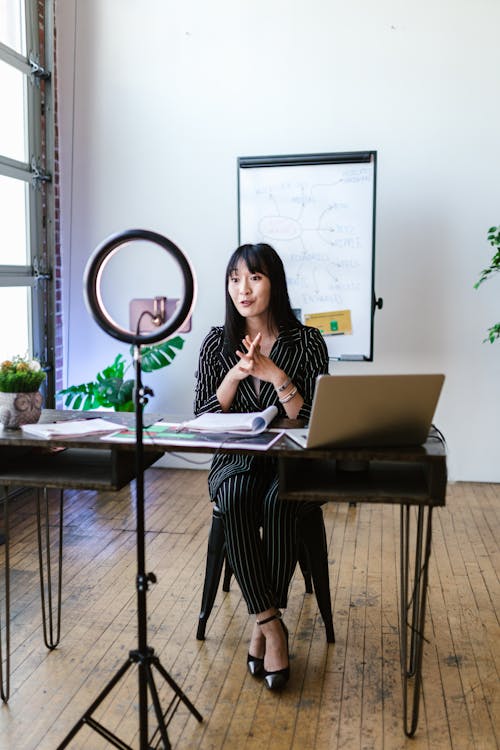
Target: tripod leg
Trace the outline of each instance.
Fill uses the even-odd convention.
[[[145,671],[146,676],[153,703],[157,721],[157,731],[160,735],[163,743],[164,750],[171,750],[171,746],[166,729],[165,717],[162,711],[150,664],[148,661],[140,665]],[[172,701],[170,706],[176,701]],[[155,737],[156,733],[152,736]]]
[[[54,628],[54,617],[50,539],[49,506],[49,490],[45,487],[43,490],[37,489],[37,529],[39,564],[41,601],[44,641],[47,648],[51,650],[57,647],[60,640],[61,622],[62,567],[63,543],[63,490],[59,494],[59,523],[58,546],[58,576],[57,589],[56,622]],[[45,567],[44,564],[44,547],[42,531],[43,521],[45,525]],[[43,512],[40,496],[43,492]]]
[[[153,661],[154,664],[162,676],[178,697],[185,705],[200,723],[203,721],[203,717],[181,689],[160,663],[159,659],[156,656]]]
[[[129,658],[122,666],[74,726],[58,746],[56,750],[64,750],[82,727],[87,724],[121,750],[131,750],[129,747],[116,738],[114,743],[111,738],[113,735],[92,719],[92,715],[118,682],[125,674],[129,668],[134,662],[134,658]]]
[[[138,663],[141,688],[143,684],[150,689],[158,725],[158,731],[161,735],[165,750],[171,750],[164,720],[165,716],[162,712],[150,664],[154,665],[174,692],[175,696],[166,713],[168,714],[173,705],[172,714],[180,701],[184,703],[199,722],[204,721],[201,715],[173,679],[166,671],[160,663],[158,657],[154,656],[153,649],[146,647],[145,652],[131,651],[128,660],[122,666],[58,746],[56,750],[64,750],[85,724],[97,732],[109,742],[120,750],[133,750],[126,744],[92,717],[94,712],[124,675],[132,664]],[[143,719],[140,724],[141,740],[141,750],[145,750],[150,744],[147,737],[142,736],[147,729],[147,722]]]
[[[10,693],[10,569],[9,546],[9,537],[10,533],[8,488],[4,486],[4,537],[3,541],[5,562],[4,563],[5,603],[4,607],[5,617],[5,625],[4,636],[2,636],[0,627],[0,694],[1,700],[5,703],[8,701]],[[5,667],[4,664],[4,653],[5,655]],[[1,615],[0,617],[0,625],[1,627]]]

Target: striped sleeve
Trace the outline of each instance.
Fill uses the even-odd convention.
[[[209,332],[203,342],[200,351],[196,376],[194,408],[194,414],[197,415],[209,412],[218,412],[222,411],[221,406],[217,398],[216,393],[218,387],[223,378],[222,366],[219,354],[222,344],[222,328],[213,327]]]
[[[297,385],[304,401],[297,418],[309,420],[311,412],[316,380],[319,375],[328,374],[329,360],[327,348],[323,337],[319,330],[313,327],[306,327],[303,329],[305,357],[304,361],[302,382]]]

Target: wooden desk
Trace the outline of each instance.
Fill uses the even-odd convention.
[[[408,737],[414,734],[418,723],[429,559],[431,550],[433,508],[445,505],[447,474],[445,448],[437,433],[431,433],[424,446],[342,449],[302,449],[286,437],[266,452],[279,460],[280,494],[287,501],[305,500],[316,501],[388,503],[400,505],[400,571],[401,577],[400,628],[403,693],[404,731]],[[7,455],[5,451],[41,450],[34,461],[26,456],[19,457],[0,468],[0,485],[18,484],[39,487],[41,482],[50,482],[48,486],[60,488],[118,489],[135,476],[132,455],[134,444],[118,444],[95,437],[55,439],[48,441],[15,433],[0,433],[0,457]],[[146,461],[149,465],[170,448],[146,444],[144,448]],[[44,411],[42,421],[76,417],[74,412]],[[127,426],[133,425],[134,415],[127,414],[107,415],[107,417]],[[172,448],[173,452],[213,453],[213,448],[191,448],[185,446]],[[46,450],[55,446],[65,447],[67,451],[51,454]],[[237,450],[220,449],[235,454],[249,452],[243,447]],[[82,461],[86,469],[83,476],[81,470]],[[363,466],[362,470],[352,471],[356,466]]]

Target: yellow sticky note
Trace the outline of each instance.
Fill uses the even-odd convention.
[[[351,310],[337,310],[318,313],[305,314],[305,324],[319,329],[323,335],[352,334]]]

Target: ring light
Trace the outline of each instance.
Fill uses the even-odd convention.
[[[180,249],[171,241],[162,235],[148,230],[131,229],[109,237],[94,251],[87,264],[84,274],[84,282],[85,300],[90,313],[99,326],[112,337],[130,344],[150,344],[166,339],[178,330],[191,314],[194,304],[196,289],[196,282],[190,263]],[[180,269],[184,287],[184,293],[173,316],[162,323],[154,331],[142,333],[125,328],[118,324],[109,313],[104,303],[101,289],[103,273],[108,263],[122,245],[127,244],[137,240],[147,241],[163,248],[176,262]]]

